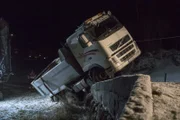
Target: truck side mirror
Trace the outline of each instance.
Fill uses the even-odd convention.
[[[61,50],[59,48],[58,52],[60,60],[61,61],[65,60],[65,58]]]
[[[111,16],[112,15],[111,11],[108,11],[107,14]]]
[[[89,47],[92,45],[92,42],[83,34],[80,36],[81,44],[84,44],[84,46]]]

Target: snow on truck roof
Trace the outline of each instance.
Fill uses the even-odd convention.
[[[90,27],[92,25],[96,25],[96,23],[100,23],[105,20],[109,18],[111,16],[112,16],[111,12],[109,11],[108,10],[106,14],[106,12],[101,12],[90,18],[86,20],[84,20],[86,21],[82,23],[75,31],[75,32],[66,39],[66,43],[72,43],[70,42],[74,39],[72,38],[75,38],[79,35],[83,33],[85,29]],[[101,17],[103,19],[98,19]]]
[[[103,13],[98,13],[98,14],[90,18],[85,21],[85,24],[88,24],[96,19],[97,19],[102,16],[103,16]]]
[[[98,14],[86,20],[84,20],[86,21],[82,23],[75,31],[75,33],[74,33],[66,39],[67,44],[68,43],[72,41],[71,40],[75,37],[80,34],[82,34],[85,29],[85,27],[88,27],[90,25],[88,24],[94,23],[92,22],[103,16],[103,15],[107,15],[105,16],[110,15],[111,15],[111,13],[109,10],[107,13],[105,12],[98,13]],[[105,19],[107,18],[106,16]]]

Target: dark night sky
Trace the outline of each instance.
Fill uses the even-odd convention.
[[[10,2],[8,1],[0,4],[0,16],[7,20],[10,25],[10,29],[15,35],[13,42],[13,47],[19,48],[23,50],[31,49],[44,51],[50,53],[52,50],[53,55],[57,55],[57,50],[60,46],[60,41],[64,42],[67,37],[72,34],[77,27],[79,25],[85,20],[94,15],[104,10],[109,10],[125,25],[132,35],[136,40],[151,39],[151,38],[172,36],[176,35],[180,35],[180,27],[179,23],[180,19],[180,0],[165,0],[167,1],[159,0],[106,0],[102,1],[94,0],[75,1],[69,0],[64,1],[55,3],[51,1],[18,1],[20,2],[14,1]]]

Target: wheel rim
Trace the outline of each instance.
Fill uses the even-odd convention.
[[[100,80],[104,80],[108,78],[107,74],[106,73],[101,71],[98,76],[100,79]]]
[[[93,82],[97,82],[106,80],[107,78],[108,80],[108,75],[106,74],[104,69],[100,68],[93,68],[90,72],[90,76]]]

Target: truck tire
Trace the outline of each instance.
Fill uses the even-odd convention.
[[[78,104],[79,103],[79,99],[76,94],[75,94],[71,92],[66,92],[65,95],[66,100],[68,104]]]
[[[59,93],[51,97],[51,101],[54,102],[62,102],[64,105],[69,106],[80,105],[81,104],[80,100],[76,94],[77,93],[74,93],[70,91],[65,91],[61,93]]]
[[[84,102],[85,106],[90,106],[91,104],[92,99],[93,101],[93,97],[92,93],[90,93],[86,95],[85,100]]]
[[[51,97],[51,101],[54,102],[61,102],[59,101],[64,102],[65,100],[65,91],[61,91],[61,92]]]
[[[52,96],[51,99],[52,102],[60,102],[60,96],[56,95],[54,96]]]
[[[109,78],[104,69],[99,67],[96,67],[92,68],[89,72],[89,76],[90,78],[94,83],[97,82],[103,81],[109,79]]]

